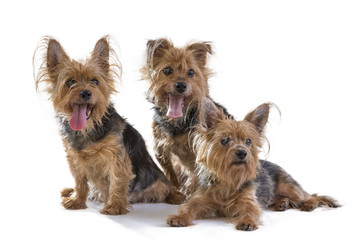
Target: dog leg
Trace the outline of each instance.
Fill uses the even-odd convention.
[[[256,190],[255,187],[250,187],[241,190],[231,202],[226,205],[228,205],[225,209],[225,215],[231,218],[231,222],[235,222],[237,230],[252,231],[257,229],[260,221],[260,217],[262,210],[256,198],[255,193]]]
[[[102,214],[111,215],[120,215],[128,213],[128,208],[127,210],[128,204],[127,197],[128,187],[129,183],[133,176],[131,169],[131,162],[127,154],[123,152],[122,157],[116,156],[117,160],[111,164],[111,168],[109,171],[109,178],[110,182],[109,191],[109,198],[105,206],[101,211]]]
[[[201,191],[196,191],[190,198],[190,199],[179,207],[179,215],[173,215],[169,216],[167,220],[167,224],[173,227],[185,227],[191,225],[194,219],[198,219],[211,214],[212,213],[217,211],[218,205],[213,201],[211,197],[207,196]]]
[[[75,181],[75,189],[68,188],[63,189],[61,193],[62,199],[62,205],[67,209],[83,209],[87,208],[86,203],[87,198],[89,190],[88,183],[87,184],[88,181],[85,175],[82,171],[78,171],[77,169],[76,162],[73,155],[72,154],[68,152],[67,158],[70,168],[71,171]],[[74,190],[75,190],[75,194],[73,194]]]

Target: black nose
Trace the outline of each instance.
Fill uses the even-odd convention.
[[[187,86],[185,82],[177,82],[176,81],[175,88],[178,93],[182,93],[186,90]]]
[[[86,101],[90,99],[92,95],[91,91],[87,90],[84,90],[80,92],[80,96],[82,99]]]
[[[236,150],[236,155],[240,160],[244,160],[246,158],[247,154],[248,153],[244,150],[238,150],[237,152]]]

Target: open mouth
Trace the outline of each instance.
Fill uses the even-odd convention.
[[[180,118],[183,116],[183,112],[182,109],[184,105],[184,96],[180,95],[168,94],[166,95],[166,99],[168,110],[166,115],[171,118],[177,119],[175,118]]]
[[[71,105],[71,106],[73,110],[72,115],[69,122],[70,126],[73,130],[79,130],[83,129],[86,124],[86,121],[89,120],[94,106],[91,104],[86,103],[84,104],[79,104],[75,103]]]

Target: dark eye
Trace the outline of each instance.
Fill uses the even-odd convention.
[[[222,139],[221,138],[220,144],[221,142],[221,145],[225,146],[226,144],[230,142],[230,137],[226,137]]]
[[[251,144],[251,139],[249,138],[247,138],[245,142],[246,146],[250,146]]]
[[[77,82],[73,79],[71,79],[66,82],[66,86],[69,88],[74,84]]]
[[[195,75],[193,74],[195,74],[193,69],[189,69],[187,73],[188,77],[191,78]]]
[[[171,67],[167,67],[163,69],[163,73],[168,76],[169,75],[173,73],[173,69]]]
[[[98,81],[99,80],[95,79],[90,80],[97,86],[98,86]]]

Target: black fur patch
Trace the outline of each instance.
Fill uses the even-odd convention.
[[[256,178],[254,182],[257,184],[256,193],[257,198],[259,203],[263,208],[267,208],[271,203],[271,201],[274,195],[275,190],[275,186],[274,182],[269,174],[269,173],[268,169],[264,165],[264,161],[260,159],[260,168],[259,173]]]
[[[131,184],[129,190],[130,192],[143,190],[144,189],[151,185],[160,177],[163,182],[168,183],[164,175],[153,161],[151,157],[146,148],[144,140],[138,131],[130,125],[128,123],[123,133],[123,139],[126,150],[132,162],[132,167],[133,171],[136,175]]]
[[[254,181],[255,184],[257,184],[257,188],[256,195],[259,202],[263,208],[267,208],[272,203],[275,192],[276,186],[280,179],[285,180],[292,185],[296,186],[301,188],[299,184],[287,173],[279,166],[273,163],[268,161],[260,160],[260,169],[259,173]]]
[[[162,172],[153,161],[146,148],[144,140],[138,131],[129,124],[118,114],[112,104],[110,104],[106,113],[101,120],[102,124],[101,125],[95,124],[93,129],[86,136],[80,131],[76,131],[71,128],[68,121],[62,115],[57,115],[61,125],[61,135],[70,143],[71,147],[77,151],[80,151],[93,143],[102,139],[110,132],[114,132],[118,134],[123,134],[123,143],[132,163],[132,170],[135,177],[130,184],[129,191],[131,192],[143,190],[153,184],[159,177],[164,183],[169,184],[166,178]],[[120,132],[121,126],[125,127],[122,133]]]

